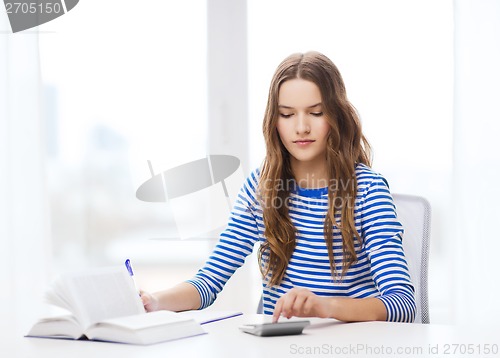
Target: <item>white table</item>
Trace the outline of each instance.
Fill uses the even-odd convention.
[[[15,358],[48,357],[96,358],[100,357],[119,358],[139,357],[143,358],[166,357],[270,357],[276,358],[287,357],[331,357],[348,356],[352,357],[381,356],[404,357],[500,357],[500,351],[493,355],[494,349],[500,350],[500,326],[490,327],[460,327],[448,325],[431,325],[380,322],[344,323],[332,320],[312,319],[312,325],[305,329],[303,335],[276,337],[256,337],[239,331],[238,326],[247,323],[257,323],[270,318],[259,315],[246,315],[204,325],[208,334],[149,346],[141,346],[96,342],[17,337],[2,345],[2,353],[7,352]]]

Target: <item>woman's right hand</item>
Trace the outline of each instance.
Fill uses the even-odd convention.
[[[181,283],[171,288],[162,291],[158,291],[153,294],[140,290],[140,294],[142,302],[146,311],[149,312],[161,310],[175,311],[176,312],[188,310],[196,310],[200,308],[201,304],[201,297],[196,288],[192,284],[185,282],[181,282]]]
[[[157,298],[153,295],[147,292],[141,290],[140,293],[141,299],[145,309],[148,312],[157,311],[159,308],[159,302]]]

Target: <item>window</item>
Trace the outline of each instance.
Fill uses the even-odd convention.
[[[135,192],[139,185],[151,176],[147,160],[151,160],[154,171],[158,173],[169,168],[206,156],[207,137],[206,24],[206,5],[204,1],[174,3],[148,0],[139,2],[112,0],[93,4],[83,1],[70,13],[45,25],[40,36],[41,69],[44,95],[52,228],[55,256],[68,266],[81,260],[109,261],[117,250],[131,244],[138,250],[155,242],[147,239],[175,237],[175,230],[167,205],[160,203],[143,203],[135,198]],[[194,254],[178,250],[173,251],[177,257],[189,258]]]

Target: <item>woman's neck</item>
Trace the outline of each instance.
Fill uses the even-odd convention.
[[[305,162],[291,161],[291,168],[298,186],[304,188],[308,189],[323,188],[328,186],[328,182],[329,178],[328,173],[326,166],[326,161],[320,163],[314,162]]]

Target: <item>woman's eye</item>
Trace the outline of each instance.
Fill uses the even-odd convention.
[[[314,112],[310,114],[314,116],[316,117],[320,117],[323,116],[323,112]]]
[[[283,118],[289,118],[293,115],[292,114],[288,114],[280,113],[280,116]]]

